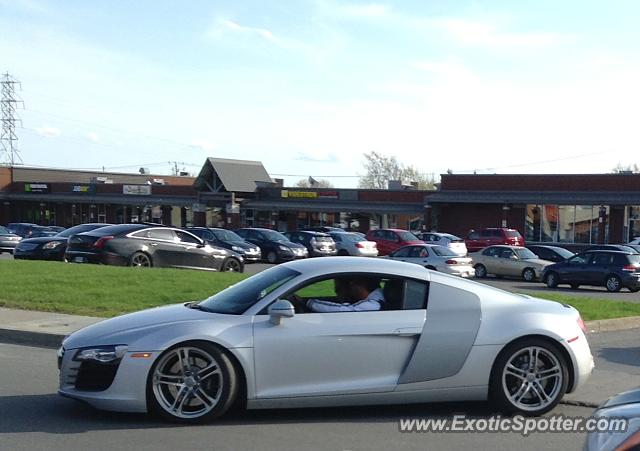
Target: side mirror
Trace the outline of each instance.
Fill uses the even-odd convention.
[[[285,299],[279,299],[272,304],[268,309],[268,313],[270,316],[270,322],[276,325],[280,325],[282,318],[292,318],[295,314],[295,310],[293,304],[289,301]]]

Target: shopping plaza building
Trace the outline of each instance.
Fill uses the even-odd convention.
[[[0,224],[23,222],[69,226],[87,222],[121,223],[143,221],[181,226],[244,227],[267,227],[283,231],[312,226],[328,225],[361,231],[381,227],[394,227],[413,230],[439,230],[465,237],[470,230],[485,227],[511,227],[520,231],[528,242],[556,243],[573,246],[601,243],[620,243],[640,234],[640,174],[474,175],[443,174],[437,190],[426,191],[398,183],[390,183],[391,190],[283,187],[282,180],[271,178],[261,162],[253,161],[207,158],[197,177],[156,175],[141,173],[130,174],[21,167],[0,167]]]

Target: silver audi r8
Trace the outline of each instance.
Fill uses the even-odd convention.
[[[174,421],[199,422],[219,417],[234,403],[244,403],[248,409],[430,402],[434,401],[493,400],[503,410],[537,416],[552,409],[566,393],[576,391],[589,376],[594,364],[579,313],[570,306],[503,291],[468,280],[431,271],[417,265],[387,260],[355,257],[338,257],[290,262],[270,268],[204,300],[156,308],[109,319],[83,329],[67,337],[59,351],[60,395],[85,401],[100,409],[133,412],[154,412]],[[335,280],[364,277],[375,282],[384,295],[380,310],[331,313],[308,312],[305,299],[319,299],[347,303]]]

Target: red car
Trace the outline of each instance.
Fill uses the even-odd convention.
[[[508,228],[486,228],[470,232],[465,240],[465,242],[468,252],[475,252],[488,246],[497,245],[525,246],[525,241],[521,234],[517,230]]]
[[[367,240],[376,242],[379,254],[380,255],[387,255],[399,248],[407,245],[416,244],[424,244],[424,242],[408,231],[400,229],[377,229],[375,230],[369,230],[366,235]]]

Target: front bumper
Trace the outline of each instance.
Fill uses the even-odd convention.
[[[594,368],[595,364],[587,339],[584,333],[580,332],[579,338],[571,342],[563,342],[571,355],[574,368],[574,383],[568,393],[574,392],[584,385],[590,376]]]
[[[318,248],[313,248],[311,253],[310,254],[310,255],[315,257],[328,256],[333,256],[337,255],[337,249],[333,248],[326,249]]]
[[[472,266],[462,265],[443,265],[436,268],[440,272],[465,278],[475,278],[475,270]]]

